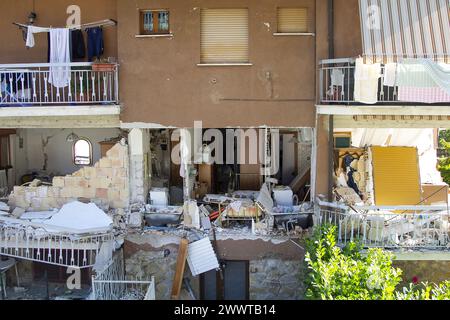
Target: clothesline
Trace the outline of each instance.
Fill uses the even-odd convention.
[[[116,26],[117,25],[117,21],[110,19],[105,19],[107,20],[103,20],[84,24],[66,27],[63,27],[72,30],[83,30],[91,28],[100,27]],[[27,29],[28,29],[29,25],[22,24],[20,23],[14,22],[12,23],[20,28]],[[50,30],[56,28],[54,27],[36,27],[45,30],[41,32],[49,32]]]

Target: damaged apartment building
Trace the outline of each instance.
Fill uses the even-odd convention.
[[[197,300],[304,299],[304,241],[314,226],[326,222],[338,223],[341,245],[356,237],[364,239],[364,248],[379,247],[396,250],[400,258],[397,262],[413,275],[419,262],[434,270],[432,276],[448,275],[448,189],[436,168],[437,134],[448,125],[448,70],[449,56],[448,1],[430,0],[427,8],[408,0],[392,9],[386,1],[355,0],[193,1],[102,0],[92,1],[27,0],[22,2],[2,1],[0,8],[6,45],[0,49],[0,264],[2,297],[9,299],[193,299]],[[410,22],[399,19],[405,6],[414,7]],[[370,16],[381,28],[367,27],[366,14]],[[407,30],[421,31],[425,36],[417,40]],[[400,43],[393,37],[396,29],[402,30]],[[432,43],[423,42],[432,33]],[[413,74],[418,81],[411,84]]]

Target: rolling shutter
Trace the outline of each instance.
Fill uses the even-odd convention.
[[[249,50],[248,41],[249,37],[248,20],[248,9],[201,9],[201,63],[249,63]]]
[[[278,33],[303,33],[308,32],[308,8],[278,8]]]
[[[374,183],[375,203],[377,206],[402,205],[418,205],[421,201],[421,189],[418,152],[416,148],[408,147],[372,147],[373,177]]]

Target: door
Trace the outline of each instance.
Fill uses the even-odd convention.
[[[200,279],[201,293],[201,300],[249,300],[249,261],[225,261],[222,274],[213,270],[202,275]]]

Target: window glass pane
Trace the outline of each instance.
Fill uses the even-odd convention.
[[[91,148],[90,143],[86,140],[81,139],[76,142],[74,146],[74,163],[77,165],[90,165],[91,163]]]
[[[167,11],[162,11],[158,13],[158,17],[159,25],[158,27],[160,32],[168,32],[169,30],[169,12]]]
[[[153,14],[152,12],[144,12],[143,17],[144,22],[143,20],[144,26],[144,31],[148,32],[152,32],[154,31],[154,27]]]

